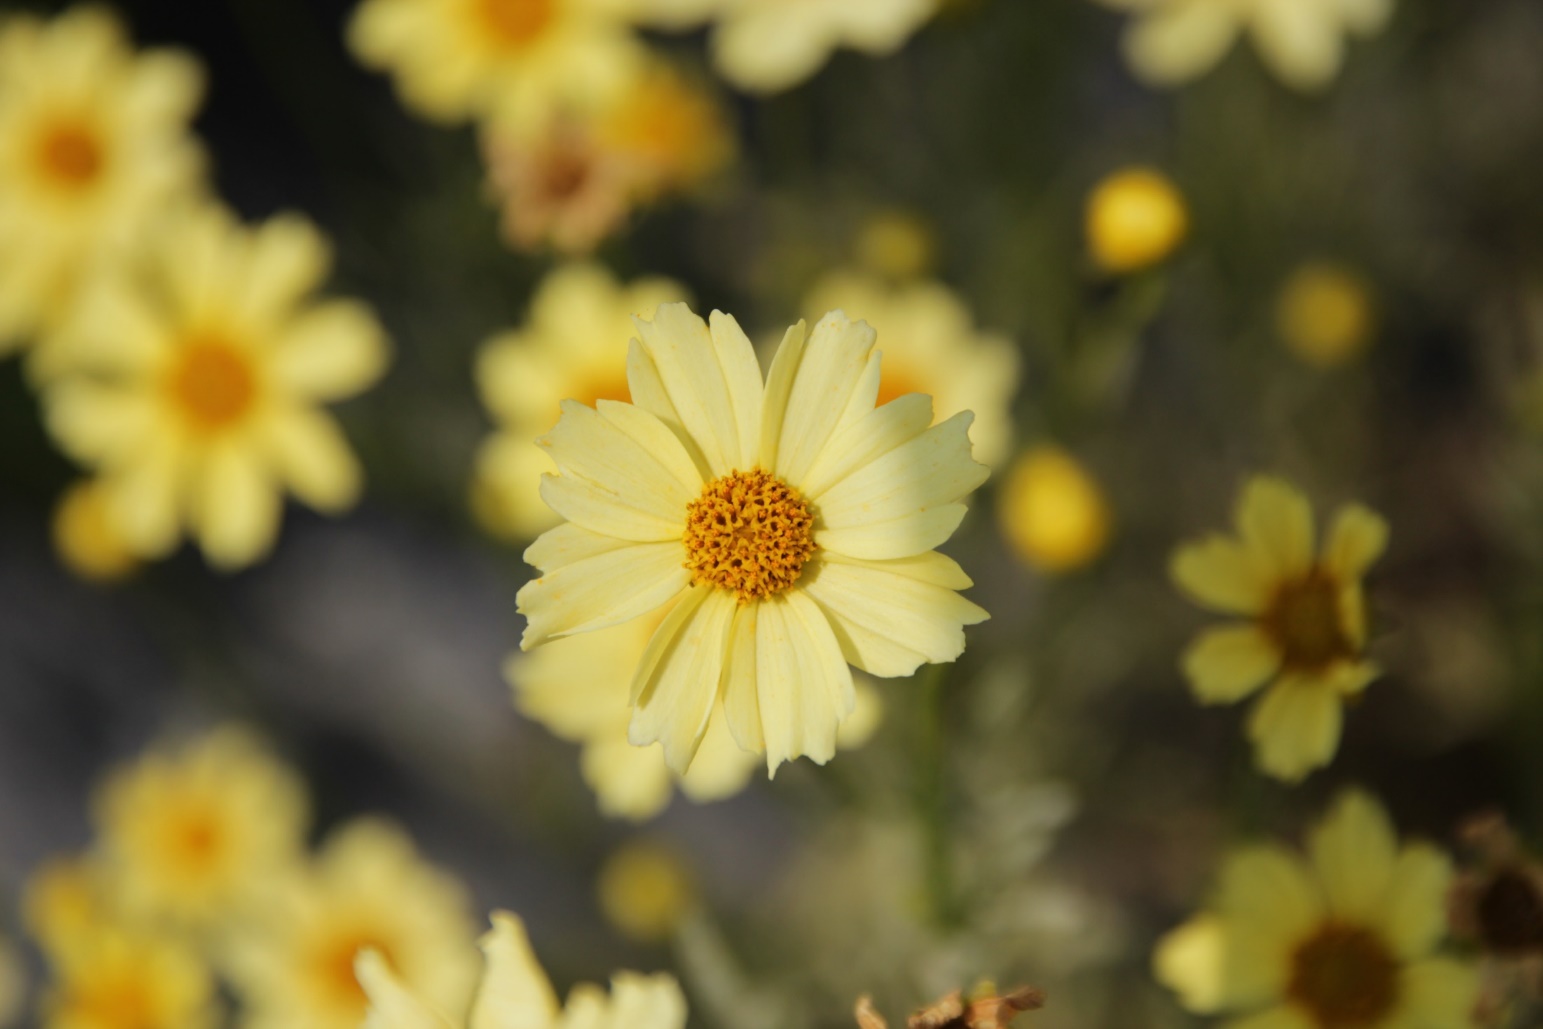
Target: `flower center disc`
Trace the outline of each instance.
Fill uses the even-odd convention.
[[[792,586],[815,549],[811,509],[798,492],[772,474],[758,469],[747,472],[736,471],[708,482],[699,498],[688,505],[684,541],[687,552],[686,567],[693,572],[693,585],[706,585],[734,591],[741,604],[781,592]]]
[[[1300,946],[1294,956],[1288,995],[1311,1014],[1318,1024],[1326,1029],[1347,1029],[1378,1024],[1395,1006],[1397,987],[1397,965],[1384,944],[1368,930],[1329,924]]]
[[[486,28],[500,43],[515,49],[526,47],[544,31],[553,18],[554,0],[475,0],[478,12]]]
[[[171,377],[171,391],[176,403],[192,421],[207,429],[221,429],[240,419],[251,406],[256,392],[256,382],[249,360],[230,345],[218,339],[200,339],[187,344],[183,354]]]
[[[48,181],[72,189],[82,189],[96,181],[101,173],[106,160],[103,149],[95,134],[84,126],[71,123],[62,123],[49,128],[37,143],[36,155],[39,167]]]
[[[1264,617],[1264,625],[1284,653],[1284,663],[1288,668],[1312,670],[1321,669],[1339,658],[1354,656],[1354,649],[1346,637],[1342,624],[1338,582],[1320,570],[1314,569],[1306,578],[1282,585]]]
[[[1496,951],[1507,954],[1521,954],[1543,950],[1543,898],[1539,895],[1537,882],[1522,869],[1506,868],[1496,873],[1478,895],[1476,906],[1477,920],[1485,943]]]

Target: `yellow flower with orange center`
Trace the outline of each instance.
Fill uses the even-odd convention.
[[[135,54],[115,17],[100,7],[77,7],[47,22],[12,13],[0,28],[0,270],[0,352],[57,327],[72,308],[81,279],[97,265],[136,245],[152,222],[172,201],[198,188],[204,160],[187,128],[202,94],[202,73],[192,57],[162,49]]]
[[[1153,957],[1155,974],[1193,1013],[1229,1015],[1228,1025],[1253,1029],[1458,1029],[1473,1025],[1478,978],[1470,965],[1436,953],[1446,933],[1446,895],[1452,873],[1447,857],[1425,843],[1401,846],[1387,815],[1371,796],[1353,791],[1341,794],[1308,839],[1307,859],[1277,845],[1255,845],[1228,856],[1211,909],[1162,938]]]
[[[666,61],[653,61],[630,89],[596,118],[596,134],[602,145],[614,151],[635,169],[636,188],[642,199],[649,200],[668,192],[690,190],[705,181],[732,161],[736,149],[733,131],[723,107],[703,83],[696,82]]]
[[[41,1025],[46,1029],[202,1029],[218,1024],[215,985],[207,966],[183,943],[168,938],[101,924],[53,954],[55,981],[45,992],[41,1006]]]
[[[52,348],[64,368],[43,395],[49,427],[70,455],[96,470],[111,524],[133,552],[146,558],[167,554],[186,530],[197,539],[210,563],[225,569],[251,564],[272,547],[286,489],[319,511],[338,512],[353,504],[362,476],[347,441],[322,404],[356,394],[380,376],[386,361],[385,336],[371,311],[359,302],[310,298],[326,273],[330,260],[326,242],[307,221],[284,215],[249,231],[218,209],[188,209],[166,223],[144,258],[100,279]]]
[[[181,748],[154,750],[106,779],[94,807],[99,830],[98,855],[107,889],[116,904],[135,916],[206,928],[246,913],[270,879],[285,873],[300,859],[308,809],[300,781],[244,730],[227,726]]]
[[[363,0],[348,28],[348,42],[357,59],[370,67],[392,73],[403,102],[427,118],[448,123],[488,117],[520,130],[540,126],[567,109],[587,110],[621,95],[634,81],[643,50],[606,0]]]
[[[53,952],[78,937],[106,923],[107,899],[99,868],[88,858],[81,856],[51,858],[33,871],[24,888],[22,899],[23,918],[28,931],[45,951]]]
[[[1203,632],[1186,651],[1181,664],[1197,698],[1205,704],[1232,704],[1271,684],[1250,715],[1248,730],[1260,769],[1277,778],[1295,782],[1332,759],[1340,739],[1343,705],[1381,674],[1377,666],[1365,658],[1366,616],[1361,579],[1386,546],[1388,528],[1380,516],[1357,504],[1338,512],[1321,552],[1315,555],[1313,515],[1306,497],[1279,478],[1256,477],[1243,489],[1236,512],[1237,538],[1216,535],[1176,550],[1170,567],[1174,581],[1200,605],[1247,620]]]

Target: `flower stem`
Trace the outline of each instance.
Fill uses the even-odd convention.
[[[920,718],[917,747],[919,774],[917,793],[918,813],[924,835],[924,861],[925,893],[931,918],[939,927],[959,924],[960,914],[953,875],[951,852],[952,841],[948,799],[948,759],[945,687],[951,665],[934,664],[927,667],[916,677],[921,693],[919,700]]]

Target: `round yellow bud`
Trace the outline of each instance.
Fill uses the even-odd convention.
[[[869,218],[859,231],[855,247],[857,260],[864,268],[893,279],[907,279],[922,276],[932,268],[934,254],[933,235],[919,218],[901,211],[888,211]]]
[[[1147,267],[1166,259],[1183,240],[1188,231],[1188,213],[1183,197],[1172,182],[1154,169],[1137,167],[1116,172],[1099,182],[1089,196],[1085,212],[1088,246],[1092,257],[1099,267],[1110,273],[1123,274]]]
[[[654,942],[669,938],[693,902],[695,890],[690,874],[674,851],[660,844],[636,840],[623,846],[606,861],[600,872],[597,889],[600,906],[607,919],[625,936],[643,942]]]
[[[96,582],[110,582],[123,579],[137,569],[140,561],[130,550],[110,519],[103,487],[95,480],[82,480],[72,485],[62,496],[54,513],[52,533],[56,551],[66,566],[79,577]]]
[[[1046,445],[1033,448],[1019,457],[1007,472],[997,510],[1003,533],[1017,555],[1033,568],[1046,573],[1068,572],[1089,563],[1104,550],[1110,531],[1110,515],[1101,488],[1074,458],[1059,448]]]
[[[1370,342],[1375,330],[1376,311],[1369,283],[1355,271],[1332,263],[1312,262],[1301,266],[1286,280],[1278,296],[1275,315],[1277,333],[1288,349],[1304,362],[1318,368],[1329,368],[1343,364],[1361,353]]]

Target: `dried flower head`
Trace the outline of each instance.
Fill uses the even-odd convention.
[[[907,1029],[1006,1029],[1018,1014],[1044,1007],[1045,995],[1034,987],[1022,986],[1001,995],[996,994],[994,987],[986,986],[976,991],[976,999],[966,1002],[961,991],[955,990],[929,1005],[918,1010],[907,1019]],[[870,996],[864,995],[857,1000],[854,1013],[860,1029],[888,1029],[887,1021],[875,1010]]]

